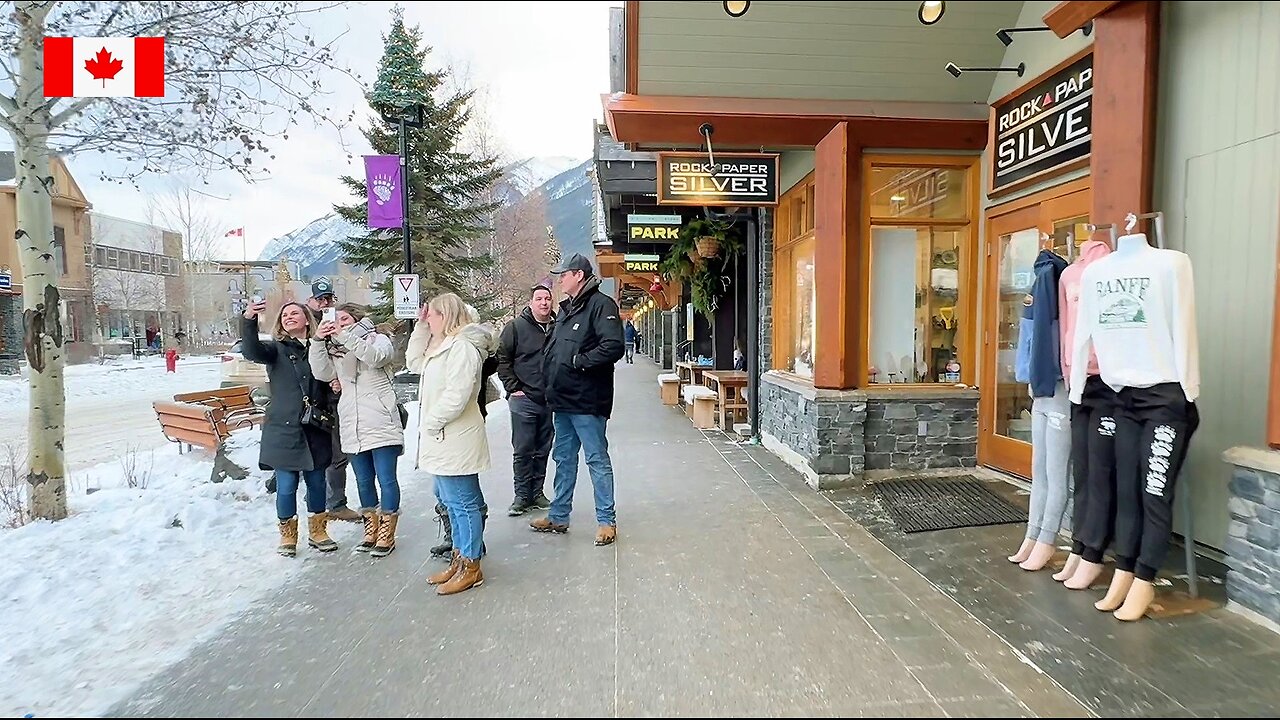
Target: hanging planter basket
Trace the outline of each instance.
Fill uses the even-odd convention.
[[[690,250],[686,253],[691,263],[696,267],[701,264],[702,258],[697,249],[693,250]]]
[[[719,239],[714,236],[700,236],[696,241],[697,254],[703,258],[711,258],[717,256],[719,251],[720,245]]]

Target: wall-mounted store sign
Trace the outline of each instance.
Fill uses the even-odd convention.
[[[626,254],[624,257],[624,271],[628,273],[657,273],[660,260],[659,255],[633,254]]]
[[[991,188],[993,192],[1015,185],[1023,185],[1031,178],[1042,179],[1089,156],[1091,147],[1091,128],[1093,56],[1091,51],[1079,59],[1043,78],[1011,98],[994,106],[994,145],[992,149]]]
[[[663,215],[627,214],[627,241],[634,243],[672,243],[677,240],[683,221],[682,217],[678,215]]]
[[[778,201],[779,156],[775,154],[745,153],[716,153],[714,166],[704,153],[659,152],[657,169],[658,203],[672,205],[713,206],[739,206],[776,205]]]

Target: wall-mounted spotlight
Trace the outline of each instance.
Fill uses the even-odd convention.
[[[722,3],[724,11],[731,17],[736,18],[744,16],[748,11],[751,4],[749,0],[726,0]]]
[[[963,72],[1014,72],[1021,78],[1025,71],[1025,63],[1020,63],[1015,67],[973,67],[961,68],[950,62],[945,66],[946,71],[958,79]]]
[[[1046,26],[1040,27],[1012,28],[999,29],[996,33],[996,37],[1003,45],[1007,47],[1011,44],[1013,39],[1010,34],[1012,33],[1048,31],[1052,29]],[[1091,20],[1082,27],[1082,32],[1086,37],[1091,35],[1093,24]]]
[[[918,19],[921,24],[928,26],[937,23],[944,15],[946,8],[946,3],[942,0],[926,0],[922,2],[918,11]]]

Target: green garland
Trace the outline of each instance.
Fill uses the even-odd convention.
[[[660,272],[671,280],[689,282],[693,306],[711,322],[722,298],[727,293],[731,280],[729,273],[732,267],[732,259],[743,250],[743,242],[737,235],[728,232],[730,224],[701,219],[695,219],[683,227],[678,237],[659,266]],[[696,262],[690,259],[689,254],[697,252],[697,237],[714,236],[719,242],[718,254],[711,258],[703,258]]]

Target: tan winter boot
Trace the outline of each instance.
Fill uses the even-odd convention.
[[[376,543],[371,554],[375,557],[384,557],[390,554],[395,548],[395,534],[398,518],[398,514],[382,514],[379,519]]]
[[[433,585],[440,585],[446,583],[460,571],[462,566],[462,562],[460,553],[454,549],[451,564],[445,569],[428,577],[427,582]]]
[[[363,541],[354,549],[358,552],[368,552],[372,551],[377,540],[380,528],[379,521],[380,517],[376,509],[363,509],[362,513],[364,532]]]
[[[461,559],[461,570],[454,575],[449,581],[441,585],[437,590],[437,595],[449,595],[459,593],[474,587],[478,587],[485,581],[478,560]]]
[[[280,531],[281,537],[280,543],[277,549],[278,554],[288,557],[295,557],[298,535],[298,518],[295,516],[287,520],[278,521],[278,526]]]
[[[324,512],[313,514],[309,518],[309,533],[308,542],[311,547],[323,552],[332,552],[338,549],[336,542],[331,539],[327,532],[328,513]]]

